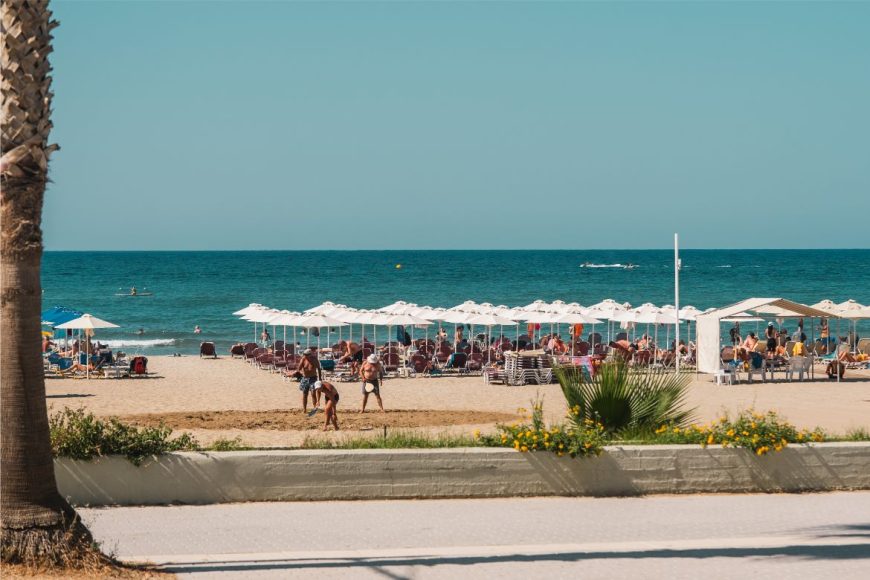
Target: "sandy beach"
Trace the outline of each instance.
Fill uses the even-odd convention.
[[[178,430],[191,432],[205,444],[219,438],[241,438],[245,444],[260,447],[296,447],[308,436],[321,436],[322,412],[311,418],[302,415],[298,384],[250,366],[237,358],[153,357],[149,360],[150,379],[46,379],[47,401],[53,412],[66,407],[87,409],[100,416],[117,416],[150,425],[162,419]],[[413,412],[380,414],[372,396],[364,416],[358,414],[362,398],[359,383],[336,383],[341,396],[338,420],[347,419],[345,434],[380,432],[384,426],[405,429],[415,427],[424,431],[469,434],[476,429],[493,430],[496,422],[511,420],[520,408],[528,409],[533,398],[541,395],[548,420],[559,420],[565,413],[565,402],[558,385],[511,387],[488,385],[479,377],[388,379],[381,390],[386,410]],[[848,371],[846,380],[838,384],[825,378],[816,381],[743,384],[716,386],[706,375],[698,375],[691,383],[689,403],[697,408],[697,420],[703,422],[744,409],[776,410],[799,427],[819,427],[838,435],[855,428],[870,429],[870,371]],[[239,413],[207,413],[232,410]]]

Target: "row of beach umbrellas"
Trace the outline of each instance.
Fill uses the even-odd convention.
[[[425,328],[439,322],[491,328],[497,326],[514,326],[522,323],[533,324],[568,325],[587,324],[594,325],[608,322],[608,341],[616,323],[623,329],[633,329],[642,324],[660,326],[694,321],[698,315],[714,309],[700,310],[692,306],[685,306],[678,311],[671,305],[657,306],[651,303],[645,303],[637,307],[610,299],[588,306],[557,300],[553,302],[538,300],[524,306],[512,307],[467,301],[450,308],[423,306],[403,301],[398,301],[378,309],[359,309],[328,301],[302,312],[275,309],[254,303],[232,314],[254,323],[254,341],[257,337],[257,324],[284,328],[286,342],[286,327],[301,328],[337,328],[340,334],[343,327],[358,324],[363,328],[371,326],[376,334],[378,326],[391,328],[396,326]],[[838,304],[827,299],[811,306],[830,313],[834,317],[856,320],[870,317],[870,308],[850,299]],[[752,320],[749,314],[730,317],[728,321]]]

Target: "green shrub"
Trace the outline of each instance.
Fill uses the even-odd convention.
[[[780,451],[792,443],[801,443],[820,442],[825,440],[825,433],[818,428],[814,430],[799,430],[772,411],[764,414],[750,410],[739,413],[734,419],[724,416],[708,425],[691,425],[687,427],[667,424],[661,425],[655,432],[655,443],[674,443],[678,444],[691,443],[699,444],[705,447],[709,445],[720,445],[724,447],[739,447],[749,449],[760,456],[772,451]]]
[[[844,440],[849,441],[870,441],[870,433],[867,429],[863,428],[854,428],[847,431],[845,435]]]
[[[529,422],[498,426],[499,434],[480,438],[483,444],[489,446],[511,447],[521,452],[550,451],[559,456],[568,455],[572,457],[581,456],[596,456],[601,453],[605,440],[605,430],[603,425],[589,419],[579,424],[573,423],[551,425],[548,429],[543,418],[543,406],[541,400],[532,401],[532,414],[528,416]]]
[[[230,439],[220,438],[211,443],[206,449],[210,451],[237,451],[251,449],[251,448],[245,445],[240,437]]]
[[[66,409],[50,416],[49,421],[52,450],[55,456],[81,460],[87,460],[95,457],[115,454],[124,456],[138,466],[145,457],[181,450],[200,450],[197,441],[190,435],[185,433],[174,439],[170,439],[172,430],[165,426],[139,428],[125,424],[114,418],[107,420],[98,419],[90,411]]]
[[[404,430],[387,431],[386,437],[382,435],[364,436],[345,436],[335,439],[320,436],[316,437],[306,437],[301,444],[301,449],[392,449],[415,448],[454,448],[480,446],[484,443],[479,438],[462,435],[443,434],[431,435]]]
[[[569,407],[569,419],[580,430],[590,421],[601,423],[609,434],[616,434],[625,431],[636,433],[652,432],[661,424],[683,425],[690,421],[695,409],[685,409],[691,376],[687,374],[678,374],[664,370],[649,369],[640,371],[631,368],[621,360],[604,363],[598,367],[594,377],[590,377],[584,370],[571,367],[559,367],[554,370]]]

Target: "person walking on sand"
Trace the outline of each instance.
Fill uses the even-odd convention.
[[[337,419],[337,405],[339,401],[339,394],[335,386],[328,382],[317,381],[315,384],[315,391],[320,393],[325,401],[325,424],[322,430],[327,431],[331,422],[333,424],[335,431],[339,430]]]
[[[302,373],[302,378],[299,384],[299,388],[302,393],[302,399],[303,413],[308,413],[308,394],[310,393],[314,411],[318,409],[319,395],[315,387],[316,382],[322,380],[322,370],[319,361],[310,347],[303,352],[303,356],[298,365],[298,372]]]
[[[362,391],[363,397],[361,413],[365,412],[366,405],[370,394],[374,394],[377,400],[381,413],[384,409],[381,396],[379,391],[383,370],[377,355],[373,354],[366,359],[360,370],[360,374],[362,381]]]

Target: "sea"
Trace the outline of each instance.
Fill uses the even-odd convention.
[[[440,251],[392,250],[380,251],[59,252],[45,252],[42,271],[43,309],[63,305],[121,325],[118,329],[97,330],[96,339],[129,353],[190,355],[198,353],[201,341],[215,341],[219,352],[224,354],[233,342],[253,340],[253,325],[231,314],[253,302],[291,311],[303,311],[327,300],[359,308],[378,308],[399,300],[437,307],[450,307],[467,300],[512,306],[528,304],[536,300],[575,302],[588,306],[607,298],[637,306],[648,301],[657,305],[674,304],[674,250],[614,250]],[[749,297],[782,297],[809,304],[828,298],[838,303],[850,299],[870,305],[870,249],[847,249],[837,250],[681,250],[680,303],[702,309],[725,306]],[[870,322],[858,323],[858,335],[870,336]],[[143,296],[126,296],[134,285]],[[841,334],[846,335],[848,323],[843,322]],[[198,324],[202,334],[193,333]]]

